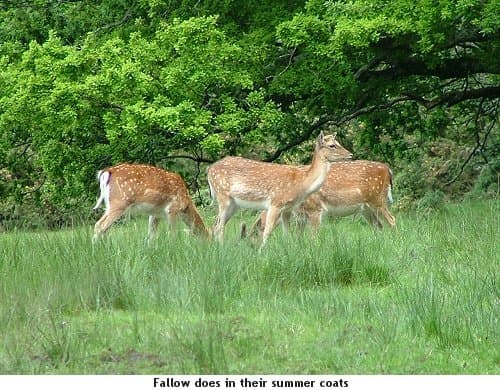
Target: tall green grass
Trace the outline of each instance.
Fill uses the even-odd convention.
[[[398,215],[398,229],[375,232],[367,225],[348,218],[323,225],[318,234],[294,232],[285,235],[278,229],[261,252],[251,242],[238,240],[238,217],[230,222],[224,246],[189,236],[181,229],[169,233],[166,228],[152,246],[145,243],[147,220],[139,219],[113,227],[105,240],[91,246],[91,227],[57,232],[12,232],[0,236],[0,373],[354,373],[499,373],[498,336],[499,301],[498,274],[499,201],[449,205],[437,214],[414,213]]]

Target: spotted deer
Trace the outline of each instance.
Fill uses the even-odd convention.
[[[339,162],[332,164],[325,182],[317,192],[309,196],[294,213],[304,218],[315,228],[319,227],[324,216],[329,215],[337,217],[342,217],[357,214],[361,214],[374,228],[383,228],[382,217],[391,227],[395,226],[396,220],[389,210],[389,206],[392,202],[392,172],[386,164],[380,162],[358,160],[352,161]],[[249,235],[257,229],[262,231],[266,217],[265,212],[262,212],[249,230]],[[246,233],[242,232],[242,238]]]
[[[208,170],[208,180],[212,198],[216,199],[218,204],[218,214],[213,231],[215,237],[222,243],[225,225],[238,208],[267,210],[262,240],[263,247],[280,217],[287,218],[292,209],[297,206],[305,199],[320,188],[326,178],[331,162],[352,158],[352,153],[345,149],[337,140],[335,135],[325,135],[321,132],[316,141],[315,148],[311,165],[305,169],[293,166],[262,162],[252,160],[240,157],[226,157],[211,165]]]
[[[104,201],[106,213],[95,223],[93,241],[95,242],[104,233],[126,212],[131,211],[136,213],[149,215],[149,225],[148,236],[151,241],[155,236],[160,218],[165,218],[174,226],[179,216],[193,232],[203,236],[210,236],[188,192],[187,186],[181,176],[176,173],[170,172],[154,166],[139,164],[121,164],[98,171],[98,178],[100,186],[100,196],[94,208],[96,211]]]

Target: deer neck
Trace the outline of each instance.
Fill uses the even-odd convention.
[[[195,205],[191,201],[186,210],[186,212],[190,220],[191,229],[196,233],[204,237],[209,238],[210,236],[210,232],[206,227]]]
[[[312,163],[306,173],[304,183],[305,197],[319,190],[323,184],[327,177],[329,169],[331,163],[320,153],[318,152],[314,154]]]

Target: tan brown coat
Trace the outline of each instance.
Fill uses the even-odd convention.
[[[373,227],[382,228],[382,218],[391,226],[395,226],[396,220],[389,210],[390,203],[392,203],[392,172],[386,164],[380,162],[360,160],[352,161],[337,162],[331,165],[326,179],[320,190],[309,196],[294,213],[303,216],[314,227],[318,227],[325,215],[331,215],[337,217],[342,217],[357,214],[361,214]],[[266,216],[264,211],[250,229],[251,233],[256,227],[261,229],[264,225]]]
[[[93,209],[97,209],[103,201],[106,206],[105,214],[96,223],[94,229],[94,241],[110,228],[112,224],[128,211],[149,215],[149,239],[153,238],[156,233],[159,218],[166,218],[171,225],[175,224],[179,216],[191,230],[200,235],[208,236],[208,232],[190,196],[184,180],[176,173],[170,172],[157,167],[141,164],[122,164],[99,171],[98,178],[100,185],[101,195]]]
[[[208,179],[212,196],[218,201],[219,211],[213,231],[215,236],[222,242],[224,226],[238,208],[258,209],[267,210],[267,216],[264,224],[263,241],[263,246],[279,219],[283,215],[287,215],[290,210],[297,206],[312,193],[318,190],[326,178],[331,162],[346,159],[352,158],[352,153],[347,150],[336,140],[335,135],[326,135],[320,134],[316,142],[312,164],[307,168],[255,161],[239,157],[227,157],[211,165],[208,170]]]

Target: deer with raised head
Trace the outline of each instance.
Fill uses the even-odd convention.
[[[100,196],[93,210],[97,210],[104,201],[106,212],[95,224],[93,241],[95,242],[100,236],[110,228],[112,224],[128,211],[149,215],[149,225],[148,236],[151,241],[155,236],[160,218],[166,218],[172,227],[175,224],[179,215],[193,233],[208,237],[209,233],[204,224],[189,194],[186,184],[179,174],[167,171],[154,166],[139,164],[122,164],[104,169],[98,172],[98,178],[100,186]]]
[[[352,158],[352,153],[345,149],[336,139],[336,135],[325,135],[321,132],[316,141],[312,164],[306,169],[293,166],[262,162],[239,157],[226,157],[211,165],[208,170],[208,180],[212,197],[217,200],[219,211],[213,231],[215,237],[222,243],[225,225],[239,207],[250,209],[259,209],[267,211],[262,240],[263,247],[280,217],[287,218],[292,209],[298,206],[311,194],[317,191],[326,179],[331,162]]]
[[[382,217],[391,227],[395,226],[395,217],[389,212],[389,206],[392,202],[392,173],[389,167],[384,163],[372,161],[359,160],[355,161],[338,162],[333,164],[323,185],[317,192],[309,196],[294,213],[300,217],[304,217],[314,228],[318,228],[324,216],[329,215],[339,217],[360,214],[375,228],[383,228]],[[257,229],[262,231],[266,217],[265,212],[262,212],[249,230],[249,235]],[[242,229],[242,237],[246,236]],[[283,223],[288,223],[284,219]]]

